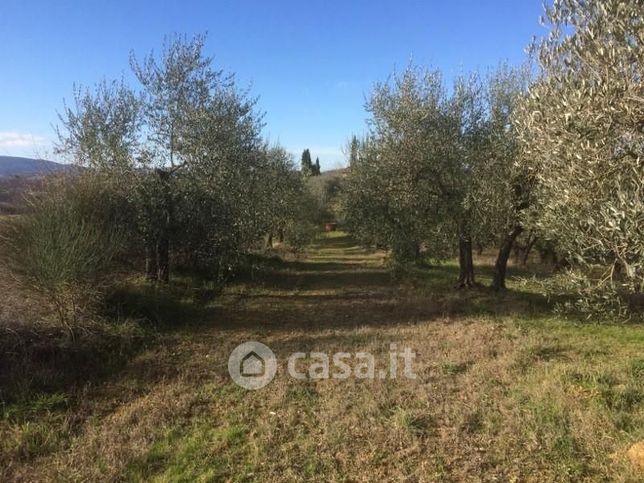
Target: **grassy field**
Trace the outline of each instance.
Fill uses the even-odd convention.
[[[59,348],[59,353],[38,355],[43,366],[21,366],[24,374],[0,375],[5,402],[0,421],[0,480],[246,481],[641,481],[641,476],[625,455],[630,446],[644,439],[644,329],[641,325],[593,324],[554,317],[547,303],[526,284],[510,281],[510,291],[499,296],[484,288],[460,291],[450,288],[457,267],[449,264],[427,268],[405,283],[393,281],[385,269],[382,253],[365,251],[339,232],[321,238],[300,258],[272,264],[214,297],[208,288],[180,278],[161,293],[135,284],[121,296],[123,314],[155,322],[113,326],[109,348],[94,346],[95,332],[78,333],[71,348]],[[293,352],[369,352],[386,359],[391,342],[416,352],[414,367],[417,378],[300,381],[288,377],[285,360]],[[252,339],[269,345],[280,361],[276,378],[266,388],[251,392],[236,386],[229,378],[226,360],[235,346]],[[490,267],[482,269],[481,280],[486,283]]]

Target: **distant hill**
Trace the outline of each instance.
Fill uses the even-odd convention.
[[[35,193],[41,191],[46,178],[42,176],[26,176],[22,177],[9,176],[5,177],[0,177],[0,219],[5,215],[19,214],[25,211],[25,196],[31,193]]]
[[[338,168],[321,172],[320,176],[327,177],[345,177],[348,173],[349,168],[347,167],[343,167],[345,168]]]
[[[0,178],[15,177],[28,177],[73,171],[75,169],[71,166],[44,160],[20,157],[4,156],[0,156]]]

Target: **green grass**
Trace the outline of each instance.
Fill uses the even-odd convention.
[[[452,375],[456,375],[461,374],[466,372],[468,368],[469,363],[458,363],[448,362],[443,365],[443,369],[446,374]]]
[[[44,413],[53,413],[63,411],[67,408],[68,396],[63,393],[36,394],[32,399],[11,404],[4,405],[1,412],[3,420],[20,421],[24,421]]]
[[[154,289],[134,280],[120,294],[122,317],[136,317],[156,336],[137,350],[126,349],[115,339],[112,351],[122,351],[121,364],[109,364],[109,372],[93,379],[91,370],[69,377],[70,364],[53,365],[56,384],[46,386],[43,378],[25,382],[21,395],[4,404],[0,421],[0,479],[7,480],[245,481],[466,481],[479,479],[505,481],[638,481],[639,475],[625,456],[629,446],[644,439],[644,327],[605,320],[594,324],[553,315],[547,300],[531,285],[510,279],[508,293],[496,294],[484,287],[454,291],[455,264],[449,263],[420,270],[412,278],[394,282],[387,272],[382,253],[361,249],[340,231],[320,237],[303,256],[260,265],[253,277],[240,278],[216,296],[204,297],[202,285],[183,275],[166,288]],[[293,352],[367,351],[385,358],[391,343],[415,350],[417,379],[297,381],[286,376],[285,358]],[[258,339],[271,347],[281,362],[276,379],[263,390],[247,391],[230,382],[226,367],[229,352],[240,342]],[[482,267],[480,280],[485,282],[490,269]]]
[[[249,428],[240,423],[231,423],[219,428],[212,428],[212,420],[195,420],[184,432],[174,429],[169,431],[151,446],[144,455],[129,463],[126,469],[126,478],[131,481],[181,482],[230,480],[235,481],[246,481],[253,472],[253,466],[247,462],[248,457],[247,436]]]

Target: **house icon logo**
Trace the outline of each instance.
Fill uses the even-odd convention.
[[[277,367],[277,362],[274,354],[270,348],[263,344],[255,341],[249,341],[238,346],[233,350],[229,358],[228,365],[229,374],[235,383],[244,388],[253,390],[262,388],[272,381],[276,373]]]
[[[265,372],[265,364],[263,359],[257,354],[253,350],[242,359],[241,364],[240,372],[243,377],[254,377],[263,376]]]

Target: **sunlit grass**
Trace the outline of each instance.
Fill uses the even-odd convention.
[[[383,253],[360,248],[342,232],[323,234],[305,256],[266,267],[252,279],[234,281],[223,293],[203,302],[193,296],[190,280],[178,279],[166,289],[153,289],[134,281],[122,296],[124,310],[143,319],[156,321],[158,333],[153,345],[132,356],[129,363],[106,380],[75,384],[49,392],[36,392],[4,407],[1,426],[3,477],[36,480],[54,475],[63,480],[106,478],[133,481],[430,481],[486,479],[504,481],[637,481],[637,473],[624,454],[633,443],[644,440],[644,328],[610,321],[590,324],[553,315],[547,301],[517,283],[501,296],[483,287],[463,291],[452,288],[457,266],[451,262],[420,270],[412,278],[394,282],[383,264]],[[416,379],[295,381],[286,375],[285,358],[294,351],[348,352],[367,351],[386,358],[390,343],[414,349]],[[273,349],[281,363],[275,380],[263,390],[247,391],[230,382],[226,367],[228,354],[240,341],[261,340]],[[489,268],[482,268],[480,280],[485,283]]]

